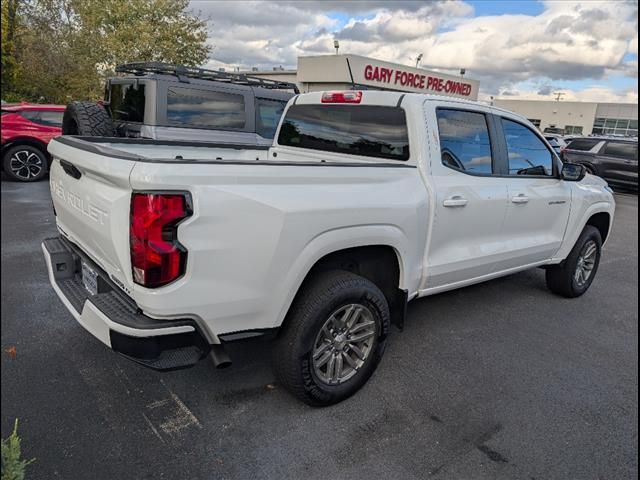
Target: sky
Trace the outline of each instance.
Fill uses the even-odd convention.
[[[340,41],[340,52],[361,55],[414,67],[417,55],[422,53],[421,68],[456,74],[462,67],[466,69],[466,77],[480,80],[480,98],[499,97],[546,100],[554,98],[553,93],[561,91],[565,101],[638,102],[638,2],[629,0],[548,1],[452,0],[447,1],[377,0],[342,1],[335,0],[261,1],[225,1],[191,0],[190,10],[208,22],[208,41],[212,49],[207,68],[271,69],[276,66],[295,70],[298,56],[334,54],[333,39]]]

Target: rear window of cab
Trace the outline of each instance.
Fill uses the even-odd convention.
[[[403,109],[398,107],[365,105],[315,105],[294,105],[289,108],[281,126],[278,141],[280,145],[345,154],[404,161],[409,160],[409,147],[406,117]]]

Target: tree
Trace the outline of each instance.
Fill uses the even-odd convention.
[[[204,63],[210,50],[206,42],[207,37],[206,22],[187,12],[188,0],[22,0],[26,3],[23,13],[24,33],[15,47],[15,58],[19,69],[13,90],[26,98],[33,99],[44,97],[49,102],[66,103],[73,99],[98,99],[101,95],[104,78],[112,74],[117,64],[132,61],[161,61],[195,66]]]
[[[1,18],[0,37],[1,59],[1,84],[2,98],[5,99],[6,95],[11,93],[15,86],[17,67],[15,56],[14,45],[17,27],[18,27],[18,10],[19,4],[18,0],[6,0],[1,3]]]
[[[84,40],[89,40],[88,50],[93,51],[96,58],[107,70],[111,70],[118,64],[131,61],[158,61],[196,66],[204,63],[210,50],[206,43],[207,35],[206,22],[186,12],[190,0],[139,0],[130,3],[122,0],[74,0],[73,5],[79,17]],[[100,38],[99,42],[93,43],[94,38]]]

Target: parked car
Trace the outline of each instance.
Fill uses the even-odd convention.
[[[544,134],[545,138],[553,148],[559,156],[567,144],[565,140],[561,135],[557,134]]]
[[[27,182],[37,181],[45,177],[49,167],[50,157],[47,151],[47,145],[51,139],[61,134],[61,130],[63,113],[66,107],[62,105],[49,105],[24,103],[14,104],[4,103],[2,107],[0,120],[1,140],[2,169],[7,176],[13,180]]]
[[[118,66],[116,71],[126,75],[108,79],[104,102],[74,102],[69,105],[64,117],[63,134],[78,135],[131,137],[164,140],[199,141],[261,145],[270,145],[281,115],[287,102],[298,91],[295,84],[259,78],[237,73],[231,73],[152,62],[137,62]]]
[[[188,367],[209,354],[215,366],[229,366],[225,343],[266,333],[274,336],[273,367],[279,382],[298,398],[312,405],[329,405],[351,396],[369,379],[383,355],[391,324],[403,327],[408,301],[536,267],[544,267],[549,290],[566,298],[583,295],[593,282],[614,215],[615,199],[603,179],[586,175],[584,166],[562,162],[532,124],[519,115],[483,104],[420,94],[372,91],[303,93],[288,103],[272,145],[256,160],[254,146],[225,148],[185,142],[61,136],[49,145],[53,161],[50,182],[59,235],[45,240],[42,245],[51,284],[70,313],[100,341],[129,358],[156,369]]]
[[[612,137],[585,137],[572,140],[563,151],[562,158],[567,161],[584,165],[589,173],[602,177],[613,186],[628,188],[638,190],[638,140]]]

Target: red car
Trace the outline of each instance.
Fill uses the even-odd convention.
[[[3,104],[1,108],[1,143],[2,169],[8,177],[14,180],[28,182],[40,180],[46,176],[50,162],[50,157],[47,152],[47,145],[51,139],[61,134],[62,121],[65,105],[23,104]]]

